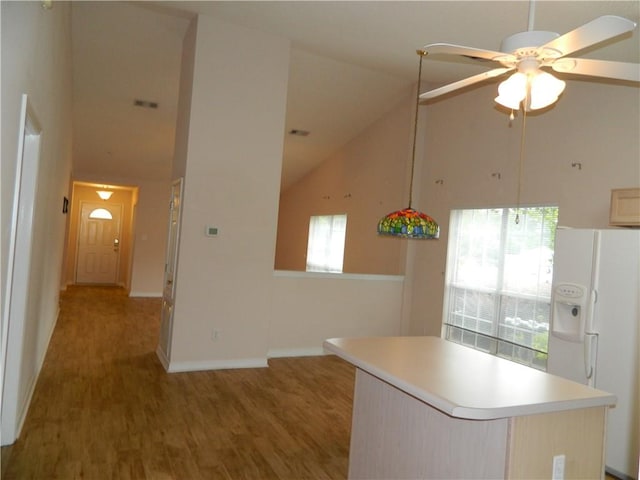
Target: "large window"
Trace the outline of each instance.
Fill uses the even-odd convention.
[[[447,339],[540,369],[546,370],[554,243],[558,211],[557,207],[520,208],[518,224],[516,221],[516,210],[511,208],[460,210],[451,211],[443,319],[443,334]]]
[[[306,271],[313,272],[325,272],[342,273],[347,219],[346,214],[335,215],[313,216],[310,219],[306,266]]]

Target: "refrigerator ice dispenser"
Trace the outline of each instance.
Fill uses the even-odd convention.
[[[587,312],[587,288],[581,285],[569,283],[562,283],[555,286],[553,293],[553,307],[551,333],[556,336],[565,340],[576,342],[582,342],[584,338],[585,328],[585,319]]]

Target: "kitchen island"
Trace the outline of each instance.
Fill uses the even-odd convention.
[[[335,354],[357,367],[353,411],[349,467],[349,479],[404,479],[430,478],[444,479],[551,478],[555,467],[557,478],[602,478],[604,471],[604,445],[607,411],[617,401],[613,395],[435,337],[332,338],[324,342],[325,351]]]

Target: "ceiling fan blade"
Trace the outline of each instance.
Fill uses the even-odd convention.
[[[551,68],[555,71],[562,73],[566,73],[583,75],[640,82],[640,64],[629,63],[575,58],[562,58],[551,64]]]
[[[540,48],[545,50],[550,49],[560,52],[560,56],[564,56],[583,49],[590,46],[631,31],[636,27],[636,23],[625,18],[611,15],[606,15],[597,18],[549,42]]]
[[[436,43],[424,46],[423,50],[430,54],[446,54],[462,56],[474,59],[496,60],[497,58],[512,57],[513,61],[517,59],[511,55],[500,52],[491,51],[482,49],[445,43]]]
[[[512,68],[498,68],[482,73],[467,78],[435,89],[424,93],[420,94],[419,98],[421,104],[426,103],[426,101],[446,94],[451,92],[482,81],[502,75],[514,69]]]

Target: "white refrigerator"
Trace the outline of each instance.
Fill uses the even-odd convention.
[[[640,458],[640,358],[639,354],[640,292],[640,230],[624,229],[572,229],[559,227],[556,234],[553,273],[551,321],[548,349],[548,372],[615,394],[618,400],[616,406],[610,409],[607,422],[606,463],[607,471],[618,477],[638,479]]]

